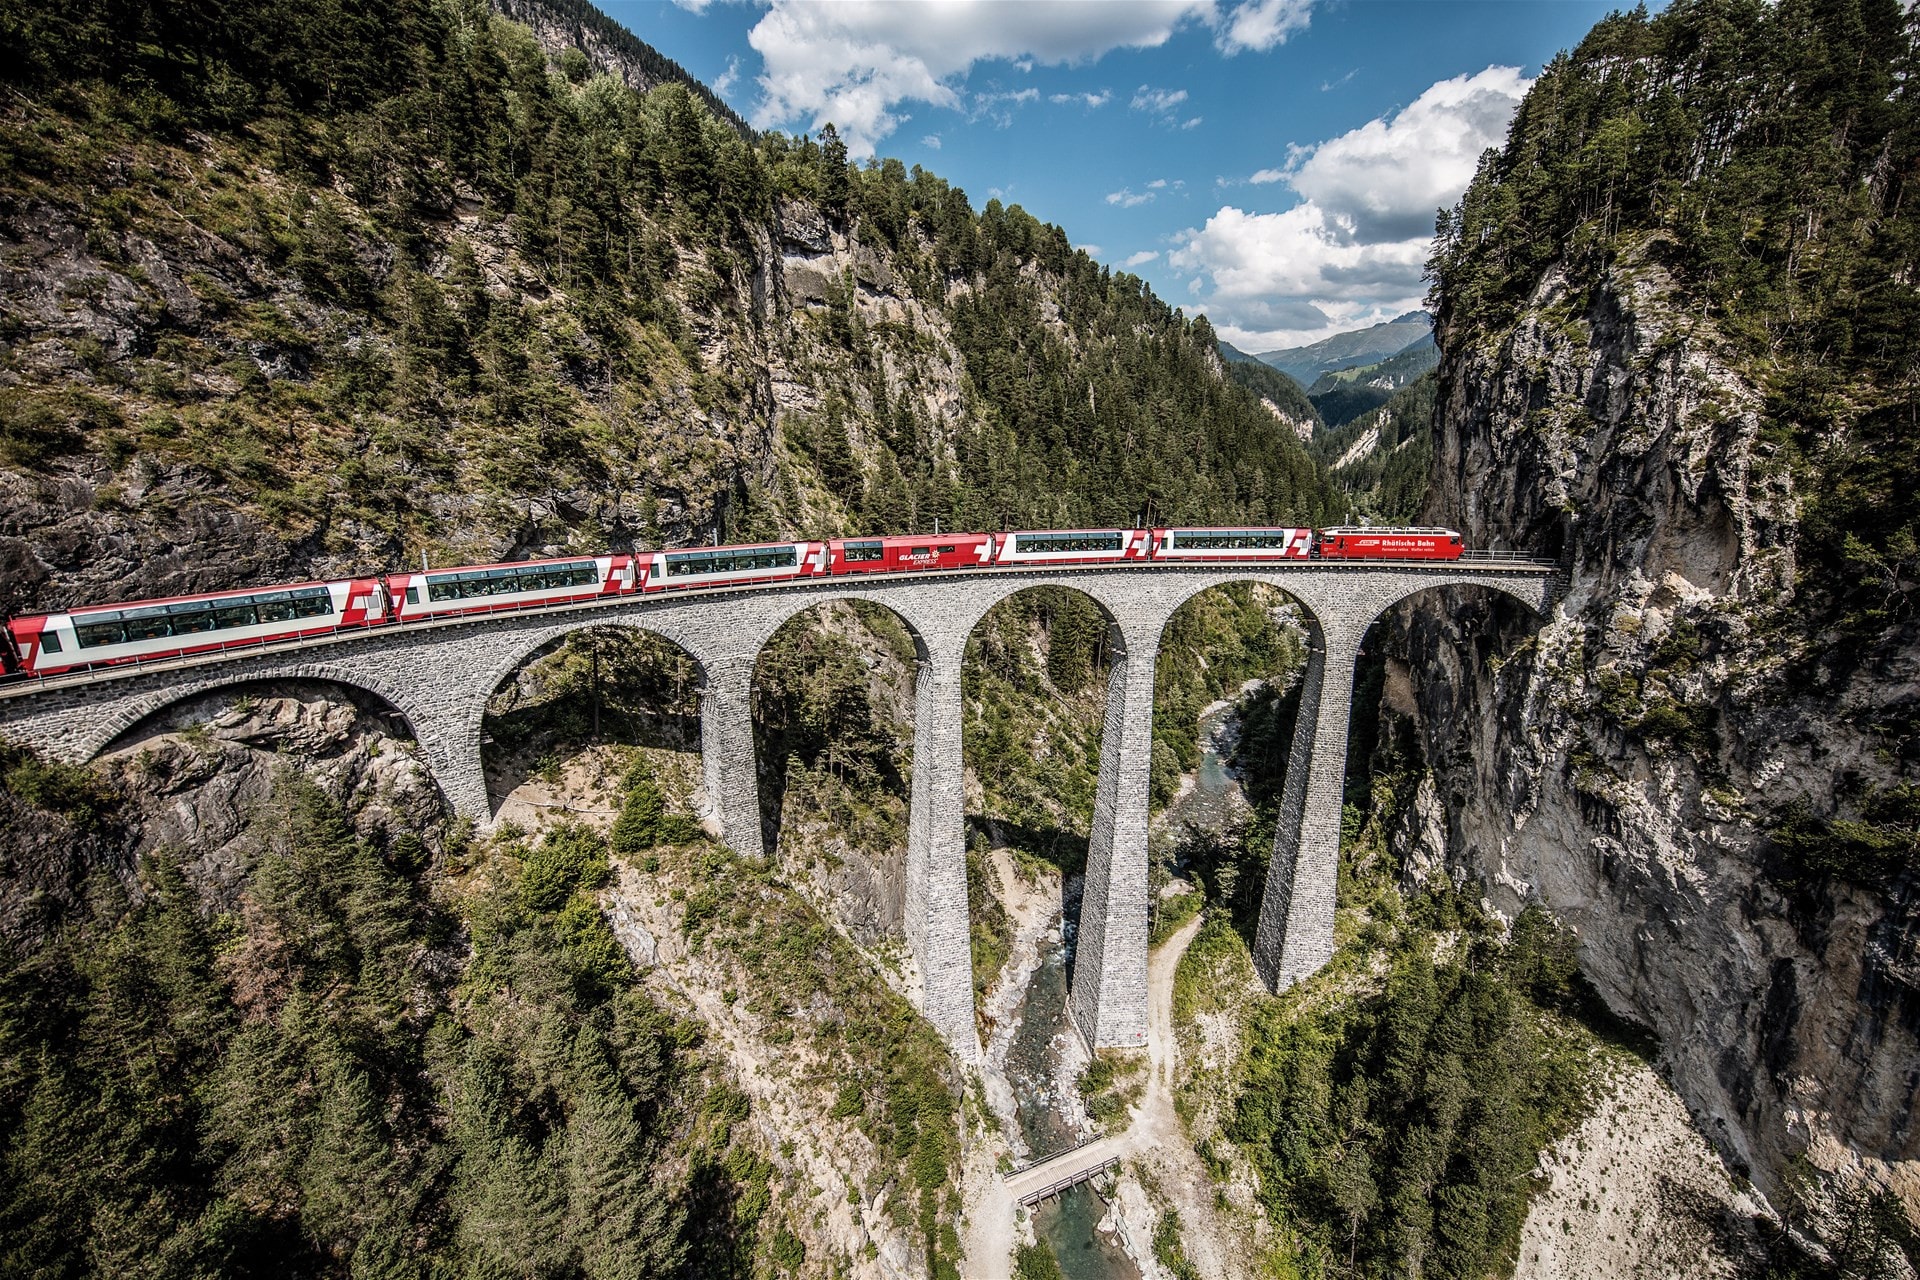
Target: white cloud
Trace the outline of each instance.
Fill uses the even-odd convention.
[[[1150,189],[1157,190],[1166,188],[1168,184],[1166,179],[1160,178],[1150,181],[1145,185]]]
[[[676,6],[696,14],[704,13],[710,4],[712,0],[671,0]]]
[[[739,60],[737,56],[729,56],[726,71],[715,78],[711,86],[716,93],[724,97],[730,92],[738,81],[739,71]]]
[[[1183,130],[1190,130],[1197,127],[1203,122],[1203,118],[1199,116],[1195,116],[1184,121],[1179,127]]]
[[[1289,165],[1288,180],[1296,191],[1348,225],[1361,239],[1431,235],[1435,209],[1454,204],[1470,181],[1482,151],[1503,141],[1509,121],[1531,82],[1515,67],[1497,67],[1436,83],[1391,119],[1380,118],[1299,154]]]
[[[1098,258],[1104,253],[1102,247],[1096,244],[1078,244],[1074,246],[1077,250],[1085,253],[1092,258]]]
[[[1322,92],[1329,92],[1346,84],[1357,74],[1358,68],[1352,69],[1336,80],[1324,81],[1320,87]]]
[[[1145,111],[1156,114],[1166,114],[1188,99],[1187,90],[1168,90],[1141,85],[1130,102],[1132,109]]]
[[[1292,148],[1285,168],[1260,170],[1248,181],[1263,184],[1285,179],[1302,198],[1292,209],[1269,214],[1222,206],[1200,229],[1183,231],[1167,262],[1192,275],[1204,309],[1227,340],[1255,350],[1292,345],[1386,318],[1419,305],[1435,210],[1455,203],[1470,180],[1482,150],[1501,143],[1513,112],[1530,84],[1514,67],[1496,67],[1436,83],[1396,115],[1379,119],[1312,147]]]
[[[1117,48],[1157,48],[1187,21],[1218,22],[1215,0],[1129,0],[1125,3],[1090,4],[1075,0],[1029,0],[1015,5],[986,0],[941,0],[937,3],[899,3],[894,0],[775,0],[747,37],[765,64],[753,123],[762,127],[835,123],[854,155],[865,156],[903,120],[897,106],[911,100],[939,107],[964,109],[962,79],[976,63],[993,60],[1053,65],[1087,62]]]
[[[969,119],[976,121],[984,118],[992,120],[999,128],[1012,127],[1015,108],[1038,100],[1040,95],[1037,89],[1029,87],[1018,91],[994,91],[978,93],[973,96]]]
[[[1308,27],[1313,0],[1244,0],[1216,31],[1216,46],[1230,55],[1245,50],[1264,51],[1286,41],[1291,34]]]
[[[1138,251],[1125,259],[1124,265],[1129,268],[1137,267],[1158,259],[1160,255],[1157,251]]]
[[[922,145],[936,151],[941,149],[942,143],[941,136],[937,133],[925,135],[921,140]]]
[[[1096,93],[1091,92],[1073,93],[1057,93],[1049,96],[1049,102],[1060,105],[1078,103],[1091,110],[1100,108],[1107,104],[1112,98],[1111,90],[1103,90]]]
[[[1131,208],[1153,201],[1156,194],[1151,191],[1136,193],[1124,187],[1118,191],[1108,193],[1105,197],[1106,203],[1124,208]]]

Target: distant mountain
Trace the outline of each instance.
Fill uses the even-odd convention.
[[[1229,364],[1260,364],[1260,358],[1243,351],[1223,340],[1219,340],[1217,344],[1223,360]]]
[[[1402,350],[1376,363],[1359,365],[1321,374],[1308,389],[1309,396],[1323,395],[1339,387],[1370,387],[1390,392],[1405,388],[1439,363],[1439,352],[1432,335],[1428,334]]]
[[[1431,339],[1432,318],[1426,311],[1413,311],[1367,329],[1338,334],[1310,345],[1261,353],[1256,357],[1262,362],[1287,374],[1305,387],[1309,387],[1324,373],[1380,362],[1422,341]]]
[[[1276,419],[1291,429],[1301,441],[1310,441],[1322,425],[1321,416],[1307,395],[1293,379],[1222,342],[1220,346],[1228,378],[1251,391]]]

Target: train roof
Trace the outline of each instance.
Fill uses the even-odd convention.
[[[437,575],[551,564],[570,564],[606,558],[616,559],[634,553],[601,551],[597,552],[555,557],[545,557],[514,561],[438,567],[424,569],[400,569],[381,576],[418,575],[422,574]]]
[[[1458,531],[1446,528],[1434,527],[1354,526],[1325,528],[1319,531],[1323,536],[1356,534],[1369,535],[1436,535],[1460,538]]]
[[[828,539],[829,545],[838,545],[846,543],[923,544],[931,541],[977,539],[984,539],[992,535],[984,533],[961,531],[943,531],[904,535],[852,536]]]
[[[21,615],[29,617],[65,615],[78,616],[140,608],[254,597],[279,592],[288,592],[328,587],[334,584],[361,581],[370,582],[379,580],[377,575],[366,575],[361,577],[281,583],[172,597],[145,598],[126,601],[84,605],[64,610],[54,610],[44,615]]]

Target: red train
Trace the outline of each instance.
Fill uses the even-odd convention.
[[[1257,563],[1312,560],[1458,560],[1463,552],[1459,533],[1443,529],[1413,529],[1248,527],[1048,530],[797,541],[524,561],[132,602],[10,619],[0,638],[0,670],[9,675],[39,675],[244,647],[338,631],[585,602],[600,598],[719,587],[734,588],[825,576],[1168,561]]]

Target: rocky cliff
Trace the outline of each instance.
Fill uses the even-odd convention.
[[[1509,608],[1485,599],[1423,600],[1397,619],[1389,703],[1415,717],[1436,783],[1404,843],[1446,857],[1505,913],[1544,900],[1582,939],[1581,966],[1615,1010],[1659,1036],[1659,1065],[1735,1170],[1789,1213],[1805,1198],[1796,1168],[1845,1175],[1827,1185],[1887,1188],[1920,1218],[1920,1136],[1912,1125],[1920,1061],[1920,913],[1914,907],[1911,725],[1920,698],[1920,634],[1906,605],[1898,519],[1903,485],[1875,497],[1881,451],[1902,447],[1874,418],[1903,401],[1912,351],[1891,331],[1873,356],[1865,335],[1845,354],[1815,350],[1797,327],[1837,304],[1818,282],[1796,273],[1814,223],[1786,230],[1772,254],[1778,213],[1751,192],[1732,193],[1753,206],[1749,248],[1802,310],[1761,320],[1728,305],[1714,247],[1656,200],[1627,213],[1613,206],[1610,233],[1595,246],[1596,205],[1568,205],[1561,240],[1535,235],[1536,267],[1482,254],[1473,239],[1484,221],[1565,165],[1594,165],[1579,140],[1625,116],[1637,87],[1619,56],[1643,54],[1648,86],[1667,84],[1729,38],[1701,5],[1607,24],[1536,87],[1506,152],[1483,166],[1460,224],[1441,228],[1439,340],[1443,351],[1427,518],[1462,529],[1470,545],[1514,548],[1563,558],[1570,589],[1551,621],[1537,629]],[[1716,108],[1765,97],[1767,71],[1704,74],[1696,88],[1707,106],[1675,108],[1687,129],[1710,134]],[[1895,236],[1895,211],[1822,207],[1835,236]],[[1863,608],[1855,591],[1877,563],[1889,583]],[[1714,162],[1733,166],[1746,139],[1737,126]],[[1848,401],[1806,395],[1809,368]],[[1598,181],[1589,167],[1558,171],[1567,190]],[[1894,138],[1859,140],[1867,171]],[[1756,349],[1752,329],[1767,324],[1773,350]],[[1614,99],[1587,97],[1608,76]]]

